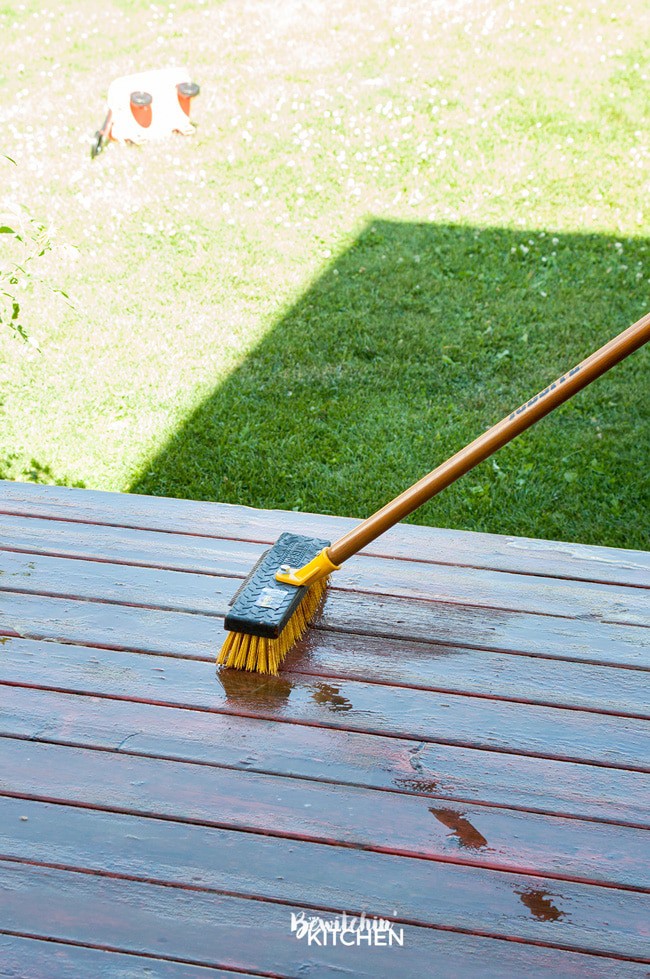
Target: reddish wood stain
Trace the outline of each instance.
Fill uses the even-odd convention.
[[[360,976],[427,975],[484,975],[642,976],[650,962],[648,935],[648,660],[650,559],[639,552],[399,526],[336,576],[323,612],[278,678],[214,670],[227,602],[262,550],[285,529],[335,539],[352,524],[342,519],[0,482],[0,966],[0,973],[58,976],[157,974],[163,979],[343,972]],[[388,918],[405,931],[403,949],[306,946],[290,932],[291,912],[333,918],[343,912]]]

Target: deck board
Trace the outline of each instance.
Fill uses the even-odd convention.
[[[115,699],[109,696],[81,696],[14,686],[5,706],[0,707],[0,734],[80,747],[98,747],[277,775],[287,774],[306,779],[412,793],[438,799],[569,816],[643,827],[647,813],[647,777],[643,774],[623,769],[550,760],[540,757],[465,748],[314,726],[302,726],[297,739],[293,725],[279,722],[269,725],[265,717],[241,716],[235,722],[231,714]],[[236,724],[237,738],[231,737]]]
[[[109,879],[96,875],[41,867],[6,864],[0,867],[0,879],[7,898],[7,920],[12,931],[22,934],[35,920],[41,922],[33,937],[48,937],[89,944],[101,933],[104,947],[153,956],[167,953],[171,946],[176,958],[186,962],[261,972],[258,962],[272,963],[281,975],[299,976],[308,970],[317,975],[336,969],[358,976],[394,975],[402,970],[407,975],[429,975],[432,957],[443,975],[503,976],[507,974],[524,975],[535,963],[555,974],[580,965],[581,954],[568,950],[501,940],[482,934],[404,925],[404,946],[380,949],[381,960],[363,948],[312,947],[297,961],[295,941],[285,927],[290,914],[307,910],[303,906],[247,899],[193,889],[164,887],[151,883]],[[616,958],[609,956],[602,963],[589,953],[583,969],[611,969],[594,974],[616,975]],[[635,958],[633,954],[618,957],[623,968],[619,974],[626,975]]]
[[[0,933],[0,977],[8,979],[31,979],[35,976],[56,979],[131,979],[138,977],[162,979],[235,979],[248,976],[252,979],[261,979],[260,974],[246,971],[235,971],[205,966],[197,966],[153,956],[118,953],[82,945],[66,944],[51,940],[41,940]]]
[[[647,670],[648,629],[635,626],[621,626],[585,621],[469,608],[380,597],[349,595],[334,590],[317,620],[312,635],[323,629],[351,637],[374,636],[392,643],[396,628],[400,628],[399,641],[424,642],[461,649],[467,648]],[[5,590],[7,598],[0,609],[0,634],[96,645],[101,647],[165,653],[172,647],[175,655],[191,658],[210,658],[221,645],[223,634],[223,590],[232,595],[236,590],[231,579],[223,579],[221,596],[215,596],[215,615],[177,609],[173,611],[139,605],[76,599]]]
[[[0,514],[32,516],[104,526],[161,531],[171,534],[271,544],[284,531],[334,539],[355,526],[357,521],[347,518],[282,511],[261,511],[246,507],[92,491],[77,492],[61,487],[30,485],[5,481],[2,486]],[[409,561],[417,553],[418,559],[456,566],[481,568],[588,581],[618,583],[650,587],[650,552],[450,530],[399,524],[376,541],[364,553]]]
[[[635,889],[650,888],[649,840],[644,830],[540,815],[491,807],[440,805],[416,796],[387,793],[379,797],[374,791],[363,788],[301,781],[295,778],[173,762],[166,759],[146,757],[7,739],[2,746],[4,772],[0,787],[6,795],[183,820],[191,810],[191,821],[244,831],[426,858],[432,860],[539,874],[550,878],[614,884]],[[47,772],[57,770],[57,785],[47,786]]]
[[[344,908],[359,908],[370,902],[375,911],[394,920],[423,927],[445,926],[471,933],[480,919],[480,931],[496,936],[549,943],[549,923],[563,920],[562,942],[568,947],[625,956],[643,953],[642,929],[650,901],[634,892],[524,875],[449,864],[436,866],[435,887],[431,887],[431,867],[427,861],[301,841],[278,839],[151,818],[101,812],[13,799],[0,800],[0,809],[6,830],[2,835],[3,846],[10,846],[16,860],[42,862],[61,869],[71,865],[131,880],[193,886],[235,896],[300,905],[332,913]],[[401,880],[399,893],[395,892],[394,880]]]
[[[59,668],[50,660],[48,645],[16,662],[11,643],[6,643],[0,677],[26,685],[42,686],[45,678],[58,689],[74,689],[79,693],[133,696],[146,701],[199,708],[233,714],[243,713],[285,723],[303,724],[500,751],[643,771],[649,771],[650,721],[632,717],[614,717],[594,712],[522,703],[337,678],[336,686],[312,676],[288,670],[278,679],[260,681],[255,677],[229,673],[215,674],[212,663],[195,663],[191,666],[174,657],[134,657],[132,653],[106,649],[86,655],[83,672],[70,662]]]
[[[376,595],[381,594],[518,611],[526,611],[574,618],[587,616],[617,622],[650,626],[650,612],[647,591],[639,586],[608,586],[597,582],[560,580],[552,576],[525,575],[504,571],[496,573],[479,568],[454,567],[429,560],[389,561],[364,553],[351,565],[345,565],[336,577],[336,589]],[[72,558],[64,565],[68,589],[76,592],[85,576],[85,566],[74,563],[77,559],[212,576],[244,578],[262,555],[266,544],[216,539],[207,544],[203,538],[124,528],[91,526],[77,523],[0,515],[0,533],[11,541],[11,550],[0,555],[4,574],[28,577],[29,591],[51,587],[47,569],[61,569],[61,562],[47,561],[47,556]],[[194,577],[186,584],[199,602],[204,596],[211,610],[213,599],[210,578],[202,582]],[[141,591],[150,580],[155,588],[156,575],[123,572]],[[187,591],[180,578],[170,574],[171,591],[181,596]],[[106,569],[104,582],[109,589],[111,570]],[[108,601],[110,593],[106,590],[102,597]],[[95,569],[95,575],[102,575],[102,569]]]
[[[520,657],[506,653],[384,639],[380,637],[356,636],[313,630],[304,641],[298,655],[290,654],[283,674],[293,673],[333,680],[344,678],[369,683],[376,683],[548,706],[576,708],[645,719],[650,718],[650,696],[647,671],[636,669],[572,663],[540,657]],[[47,656],[60,663],[63,671],[71,658],[83,657],[83,645],[76,651],[65,644],[57,644],[48,639]],[[39,642],[27,639],[13,642],[6,652],[6,659],[39,656],[43,649]],[[102,658],[119,662],[115,651],[104,653]],[[191,674],[191,669],[180,667],[181,677]],[[145,662],[163,669],[164,665],[152,659]],[[174,659],[174,651],[169,649],[160,654]],[[205,661],[214,662],[212,655]]]
[[[285,530],[335,538],[354,523],[341,518],[0,482],[0,975],[198,977],[212,975],[426,975],[434,961],[441,976],[565,975],[632,976],[648,973],[648,875],[650,554],[400,525],[336,575],[324,609],[277,679],[215,670],[227,602],[263,549]],[[309,945],[290,934],[291,912],[333,918],[343,912],[388,918],[404,930],[405,947],[375,949]]]

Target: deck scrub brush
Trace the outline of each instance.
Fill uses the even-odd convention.
[[[226,617],[224,624],[229,631],[217,662],[237,669],[276,674],[289,649],[302,637],[324,598],[329,572],[337,568],[326,557],[329,541],[284,533],[270,550],[264,553],[231,602],[231,610]],[[282,574],[291,576],[291,568],[306,565],[293,580],[279,580],[275,575]]]
[[[224,624],[228,634],[217,660],[218,664],[241,670],[276,674],[291,647],[303,636],[323,600],[329,576],[346,560],[534,423],[644,344],[650,339],[650,317],[649,313],[511,413],[414,485],[334,543],[285,532],[261,558],[232,600]]]

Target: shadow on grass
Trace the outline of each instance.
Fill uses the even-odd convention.
[[[245,361],[186,422],[157,456],[147,461],[130,492],[364,517],[638,318],[650,307],[650,240],[374,221],[310,288]],[[645,546],[643,530],[648,501],[640,498],[647,471],[648,417],[644,374],[647,352],[639,352],[475,470],[411,517],[416,523],[632,547]]]

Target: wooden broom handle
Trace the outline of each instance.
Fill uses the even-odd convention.
[[[458,452],[396,498],[327,548],[327,555],[334,565],[339,565],[456,480],[462,475],[490,456],[500,448],[644,344],[650,339],[650,312],[640,320],[595,352]]]

